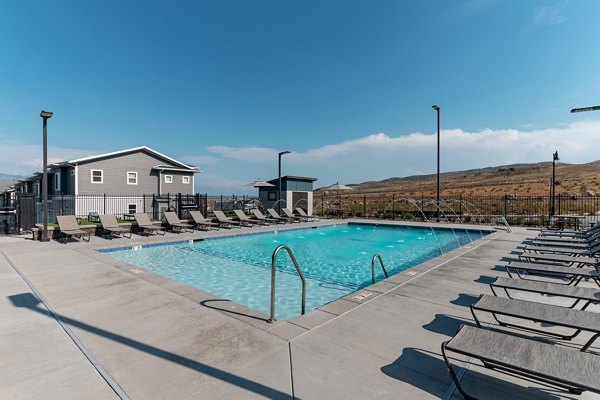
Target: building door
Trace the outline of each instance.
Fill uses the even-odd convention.
[[[35,226],[35,199],[33,194],[27,193],[23,193],[18,195],[17,206],[17,211],[18,225],[20,229],[29,230]]]
[[[304,211],[308,213],[308,193],[306,192],[292,192],[292,203],[288,208],[292,210],[298,207],[302,208]]]

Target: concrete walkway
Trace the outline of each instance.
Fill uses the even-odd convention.
[[[131,399],[356,399],[364,398],[401,399],[457,398],[440,354],[440,344],[451,337],[461,324],[474,324],[468,307],[482,293],[490,293],[488,284],[496,276],[506,276],[498,267],[500,260],[534,232],[518,229],[512,233],[499,232],[399,274],[366,289],[291,321],[267,324],[259,313],[128,265],[93,249],[163,241],[190,240],[204,237],[260,230],[254,227],[230,231],[198,232],[157,237],[107,240],[95,237],[88,243],[42,243],[20,238],[0,238],[0,270],[0,399],[82,399],[109,399],[118,397],[14,269],[11,263],[30,281],[60,318],[68,325],[106,371]],[[465,388],[480,398],[500,399],[513,398],[544,399],[571,398],[596,399],[600,397],[589,393],[576,396],[473,366],[463,378]],[[309,225],[331,224],[331,220]]]

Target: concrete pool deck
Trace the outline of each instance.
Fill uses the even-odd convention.
[[[267,324],[259,313],[141,270],[93,250],[117,247],[286,228],[282,226],[174,234],[109,240],[93,236],[91,242],[43,243],[17,237],[0,238],[0,372],[0,398],[116,399],[120,398],[55,319],[55,314],[76,336],[98,363],[130,399],[352,399],[367,398],[390,399],[458,399],[440,353],[440,344],[451,337],[461,324],[474,324],[469,307],[481,293],[490,294],[489,281],[506,273],[498,268],[500,261],[537,232],[518,228],[511,233],[498,232],[362,290],[291,321]],[[462,380],[466,390],[479,398],[578,399],[600,399],[598,395],[588,393],[578,396],[475,366],[469,369]],[[24,278],[40,293],[54,314],[39,302]],[[327,225],[337,221],[323,220],[317,223],[287,225],[291,227]],[[597,345],[589,349],[598,353]]]

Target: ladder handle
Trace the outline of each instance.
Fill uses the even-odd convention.
[[[379,254],[375,254],[372,259],[371,265],[372,277],[372,284],[376,283],[375,282],[375,260],[378,259],[383,270],[385,277],[388,278],[388,273],[385,267],[382,259],[380,255]]]
[[[300,268],[292,251],[288,246],[284,245],[279,245],[274,251],[272,255],[271,282],[271,292],[270,315],[270,319],[266,322],[275,322],[275,294],[276,260],[278,253],[282,250],[286,250],[295,267],[298,274],[302,282],[302,290],[301,311],[301,315],[305,315],[306,289],[306,282],[303,274]]]

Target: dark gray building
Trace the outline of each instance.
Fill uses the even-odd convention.
[[[297,207],[304,209],[309,215],[312,215],[313,209],[313,183],[317,178],[294,176],[283,176],[281,179],[281,190],[282,208],[286,207],[292,210]],[[279,188],[279,180],[277,178],[267,182],[275,186],[265,187],[259,187],[259,199],[264,208],[274,208],[277,200],[277,192]]]

